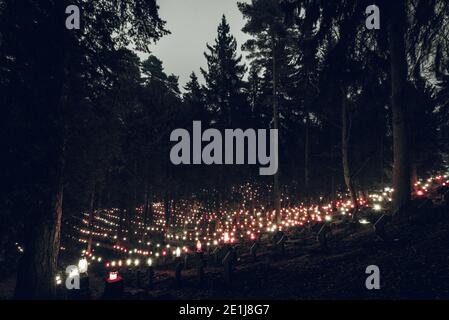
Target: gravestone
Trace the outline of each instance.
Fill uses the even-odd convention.
[[[204,273],[205,264],[204,257],[202,253],[203,252],[199,252],[197,256],[197,278],[200,283],[201,283],[204,281],[205,271]]]
[[[390,222],[391,222],[392,217],[389,215],[388,215],[383,214],[373,225],[375,233],[380,239],[384,241],[388,241],[389,239],[386,233],[385,228],[386,224]]]
[[[447,206],[449,206],[449,187],[442,195],[442,205]]]
[[[136,287],[138,288],[142,288],[144,286],[143,279],[143,275],[141,269],[139,268],[136,272]]]
[[[137,287],[137,277],[136,270],[134,269],[132,269],[130,275],[128,280],[127,278],[127,283],[128,285],[133,287]]]
[[[175,273],[175,282],[178,284],[180,284],[182,280],[182,275],[181,273],[184,267],[184,263],[183,262],[179,262],[176,266]]]
[[[123,279],[119,276],[118,276],[114,279],[106,278],[105,283],[104,291],[103,295],[103,299],[114,300],[122,299],[124,295],[124,283]]]
[[[223,257],[222,263],[224,267],[224,281],[229,284],[232,280],[233,274],[233,267],[234,263],[236,260],[236,254],[234,249],[232,246],[228,246],[228,251],[224,258]]]
[[[284,233],[279,240],[278,240],[276,244],[277,248],[281,254],[281,255],[285,255],[285,245],[286,237]]]
[[[433,203],[437,205],[441,205],[444,206],[448,204],[449,198],[449,186],[443,186],[439,188],[434,192],[434,196],[432,198]]]
[[[257,260],[257,256],[255,255],[257,254],[258,242],[254,242],[250,248],[250,255],[253,262],[255,262]]]
[[[184,255],[184,268],[188,269],[186,268],[188,268],[189,256],[187,253]]]
[[[275,252],[279,252],[282,255],[286,254],[285,253],[285,246],[286,236],[284,232],[280,231],[278,231],[273,237],[273,241]]]
[[[154,271],[152,266],[149,266],[147,269],[147,277],[148,279],[147,286],[150,290],[153,286],[154,276]]]
[[[219,264],[219,259],[220,247],[217,246],[217,248],[216,246],[212,253],[213,255],[215,264],[219,265],[217,264]]]
[[[231,252],[228,252],[224,258],[222,262],[224,266],[224,281],[227,283],[231,283],[232,279],[232,267],[233,262],[232,261]]]
[[[327,251],[329,250],[328,241],[328,234],[330,233],[331,229],[329,225],[325,223],[320,229],[318,232],[317,237],[317,239],[320,244],[321,248],[323,251]]]

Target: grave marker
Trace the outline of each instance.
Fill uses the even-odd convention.
[[[182,275],[181,273],[184,267],[184,263],[183,262],[179,262],[176,267],[175,272],[175,281],[177,284],[181,283],[182,279]]]
[[[231,283],[233,274],[233,265],[236,259],[236,254],[234,249],[232,246],[228,246],[228,251],[224,258],[223,257],[222,263],[224,267],[224,281],[227,283]]]
[[[257,254],[258,243],[256,242],[254,242],[252,246],[250,248],[250,255],[253,262],[255,262],[257,258],[256,254]]]
[[[104,299],[120,299],[123,297],[124,293],[124,282],[120,275],[119,275],[117,271],[113,271],[109,272],[108,276],[105,280],[105,284],[103,296]]]
[[[214,261],[217,264],[219,264],[219,259],[220,247],[217,246],[213,251]]]
[[[318,240],[323,251],[327,251],[329,250],[328,241],[328,235],[331,230],[330,226],[327,224],[323,224],[323,225],[320,229],[317,235],[317,240]]]
[[[281,255],[285,255],[285,245],[286,237],[284,233],[278,241],[277,241],[276,245],[277,247],[280,251]]]
[[[148,287],[150,290],[153,286],[154,275],[154,271],[152,266],[149,266],[147,270],[148,283]]]
[[[202,252],[198,252],[197,257],[198,255],[197,268],[197,277],[199,282],[202,283],[204,280],[205,271],[204,273],[205,262],[204,259]]]
[[[375,222],[373,227],[374,227],[375,234],[382,240],[384,241],[388,241],[389,240],[385,230],[385,225],[390,222],[391,222],[392,217],[390,215],[386,215],[384,214]]]

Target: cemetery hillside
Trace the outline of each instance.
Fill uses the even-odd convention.
[[[0,151],[0,300],[96,300],[187,300],[198,303],[169,309],[181,316],[213,317],[225,313],[207,304],[214,300],[250,302],[230,307],[233,316],[270,315],[271,300],[372,300],[449,299],[449,2],[445,0],[362,0],[340,1],[300,0],[70,0],[0,0]]]

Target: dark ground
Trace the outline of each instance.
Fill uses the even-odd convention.
[[[273,253],[267,244],[262,244],[258,254],[257,262],[250,262],[247,247],[238,250],[239,256],[232,283],[226,285],[223,279],[223,267],[212,263],[207,264],[205,281],[201,284],[197,280],[195,267],[182,272],[182,282],[178,284],[174,282],[174,266],[158,268],[152,290],[137,288],[136,281],[132,280],[127,281],[126,299],[449,299],[449,207],[415,202],[407,212],[396,215],[386,229],[393,241],[385,243],[374,234],[371,224],[360,226],[349,234],[348,227],[342,223],[333,227],[329,252],[324,252],[316,241],[314,231],[292,232],[287,243],[285,257]],[[365,281],[368,276],[365,272],[367,265],[377,265],[380,269],[381,290],[366,290]],[[92,298],[101,298],[103,283],[100,272],[90,274]],[[0,283],[0,299],[11,298],[14,285],[14,276]]]

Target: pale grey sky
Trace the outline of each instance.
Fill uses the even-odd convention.
[[[191,72],[195,71],[202,82],[204,80],[200,74],[200,67],[206,67],[206,61],[203,54],[206,49],[206,43],[212,44],[217,34],[217,27],[221,20],[221,16],[225,14],[231,27],[231,31],[237,40],[238,48],[240,52],[241,46],[249,37],[241,31],[244,24],[244,19],[237,7],[237,0],[156,0],[160,8],[159,13],[162,19],[167,21],[167,27],[172,33],[164,37],[155,45],[150,46],[152,53],[163,61],[164,67],[167,74],[173,73],[179,77],[180,86],[183,87],[188,80]],[[250,0],[239,0],[242,2],[250,2]]]

